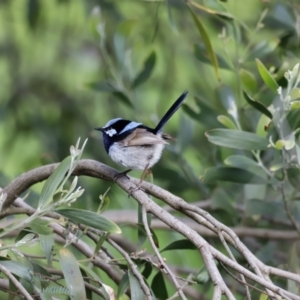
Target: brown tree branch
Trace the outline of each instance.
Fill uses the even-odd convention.
[[[215,219],[209,214],[203,210],[190,204],[166,191],[154,185],[145,182],[142,187],[150,194],[162,200],[175,209],[185,214],[201,224],[205,224],[208,228],[216,233],[222,232],[225,239],[235,247],[247,260],[255,273],[254,273],[235,262],[210,245],[194,230],[164,210],[154,202],[141,190],[134,192],[133,196],[147,211],[151,213],[167,225],[183,235],[193,243],[200,252],[204,260],[206,267],[215,287],[215,294],[218,300],[220,292],[226,295],[228,299],[234,299],[234,297],[224,281],[215,263],[215,258],[222,261],[222,262],[238,272],[260,284],[266,288],[270,297],[279,299],[279,296],[283,298],[290,299],[299,300],[300,297],[285,290],[273,284],[268,274],[274,274],[274,270],[264,264],[255,257],[239,239],[237,235],[230,229]],[[41,181],[51,174],[57,164],[54,164],[42,167],[23,174],[15,180],[4,189],[8,196],[5,203],[5,207],[9,207],[17,196],[31,186],[33,183]],[[98,162],[91,160],[81,160],[74,171],[74,175],[86,175],[111,181],[118,172]],[[136,179],[129,180],[124,177],[118,180],[117,184],[128,193],[131,189],[135,187]],[[279,273],[284,277],[300,282],[299,275],[288,272],[286,273]],[[56,228],[56,233],[63,235],[60,229]],[[87,251],[84,248],[80,251]]]
[[[28,300],[33,300],[33,298],[31,296],[23,286],[12,274],[7,268],[0,264],[0,271],[7,276],[10,281],[11,279],[11,281],[24,297]]]

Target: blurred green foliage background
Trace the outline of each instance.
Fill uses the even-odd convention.
[[[100,135],[93,128],[102,126],[111,118],[122,117],[141,122],[149,126],[155,126],[167,109],[184,90],[190,90],[185,106],[167,124],[164,130],[177,138],[177,142],[167,147],[160,162],[153,169],[154,183],[191,202],[210,198],[213,202],[212,214],[227,225],[234,226],[242,225],[245,220],[235,210],[235,204],[247,205],[246,201],[251,198],[264,198],[267,187],[223,182],[208,184],[199,180],[207,168],[222,165],[225,158],[233,154],[252,155],[243,151],[219,147],[208,142],[204,132],[214,128],[226,128],[216,118],[222,114],[233,120],[229,109],[236,109],[242,129],[266,136],[264,128],[269,122],[265,116],[248,104],[243,95],[243,89],[267,107],[272,103],[276,95],[266,87],[259,74],[255,59],[259,59],[274,76],[279,85],[285,88],[287,83],[283,75],[297,63],[300,57],[299,37],[300,1],[230,0],[226,1],[206,0],[190,3],[190,7],[201,23],[218,58],[218,66],[214,65],[204,36],[200,32],[186,3],[178,0],[154,1],[108,1],[58,0],[54,1],[24,0],[9,0],[0,2],[0,186],[4,186],[21,173],[47,163],[60,161],[68,155],[70,146],[79,138],[89,138],[83,158],[91,158],[122,170],[113,163],[105,152]],[[136,204],[114,184],[88,178],[80,178],[81,184],[87,191],[76,205],[92,210],[98,207],[98,196],[106,191],[110,185],[110,209],[137,208]],[[33,203],[37,198],[35,193],[40,191],[41,185],[37,185],[27,199]],[[179,235],[175,234],[162,242],[163,246]],[[267,156],[263,158],[267,164],[273,158]],[[270,249],[270,242],[263,245]],[[252,220],[252,226],[259,225]],[[279,265],[275,257],[273,263]],[[191,261],[196,258],[183,258]]]

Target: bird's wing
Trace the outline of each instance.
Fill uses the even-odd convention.
[[[123,140],[118,142],[121,146],[143,146],[159,144],[168,144],[163,138],[162,136],[156,135],[150,132],[143,128],[138,128],[135,130]]]
[[[162,138],[168,140],[174,140],[175,142],[176,138],[173,137],[168,134],[164,133],[162,133]]]

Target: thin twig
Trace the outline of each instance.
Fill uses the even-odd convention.
[[[109,244],[115,248],[125,259],[127,262],[130,269],[139,282],[143,291],[144,291],[147,300],[152,300],[151,292],[144,280],[144,279],[142,275],[138,270],[136,265],[131,259],[128,253],[122,249],[119,245],[109,238],[107,240]]]
[[[0,271],[2,271],[12,282],[15,286],[20,292],[27,300],[33,300],[33,298],[31,296],[18,280],[17,280],[7,268],[0,264]]]
[[[224,237],[221,231],[219,231],[219,237],[223,245],[228,253],[230,257],[233,261],[237,262],[228,245],[224,238]],[[249,300],[251,300],[251,297],[249,289],[247,285],[247,283],[243,274],[240,274],[241,280],[244,286],[246,293],[246,298]]]
[[[178,293],[182,299],[187,300],[182,290],[182,288],[179,284],[175,276],[163,259],[158,250],[152,237],[152,235],[150,229],[148,225],[147,216],[147,212],[145,207],[143,205],[142,208],[142,218],[144,227],[150,243],[161,265],[167,272],[175,286],[178,292]]]
[[[140,205],[145,206],[147,211],[151,213],[167,225],[180,233],[194,244],[202,255],[209,274],[214,284],[229,299],[234,299],[234,297],[226,285],[215,263],[215,259],[219,259],[225,264],[240,273],[244,275],[284,298],[299,300],[300,297],[277,286],[272,283],[269,274],[273,274],[270,268],[263,263],[256,257],[247,248],[233,231],[215,219],[208,213],[187,203],[182,199],[177,197],[166,191],[154,185],[144,182],[142,188],[148,193],[160,199],[177,210],[185,214],[190,217],[198,218],[197,222],[205,220],[205,225],[216,233],[221,229],[224,233],[224,238],[243,254],[251,266],[255,273],[243,267],[230,259],[213,247],[194,230],[164,210],[154,202],[142,191],[137,191],[133,195]],[[18,195],[35,183],[44,180],[49,177],[58,164],[52,164],[32,170],[23,174],[8,185],[3,191],[8,194],[5,204],[9,207]],[[118,172],[96,161],[90,160],[81,160],[74,171],[74,175],[85,175],[112,181],[114,177]],[[125,178],[121,178],[116,182],[124,191],[129,192],[135,185],[136,179],[132,178],[129,180]],[[88,257],[92,257],[93,253],[86,244],[79,240],[74,245]],[[66,232],[60,225],[54,223],[50,225],[55,228],[55,232],[63,237]],[[287,272],[289,273],[281,273],[284,278],[288,278],[298,282],[300,276]],[[104,262],[99,259],[92,262],[99,266]],[[110,273],[109,265],[104,267],[105,272]],[[114,275],[116,281],[120,280],[120,275]]]

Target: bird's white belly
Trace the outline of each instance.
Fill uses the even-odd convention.
[[[109,154],[113,161],[126,167],[131,169],[135,169],[144,170],[148,164],[148,168],[150,168],[157,163],[161,156],[162,152],[164,148],[164,144],[160,144],[145,146],[129,146],[127,147],[121,146],[117,143],[114,143],[109,149]]]

